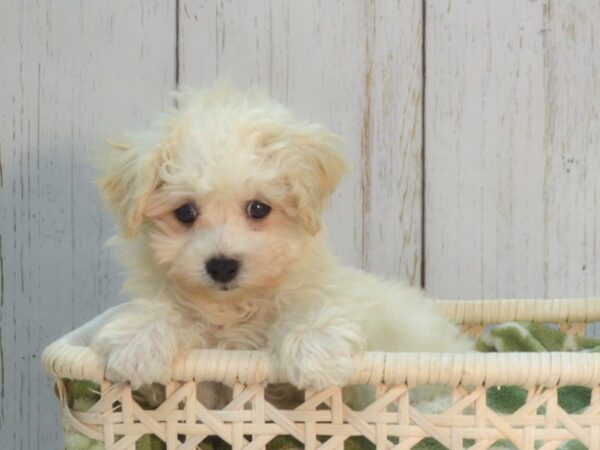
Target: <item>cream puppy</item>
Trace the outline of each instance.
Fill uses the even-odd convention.
[[[330,385],[343,385],[354,371],[353,357],[366,350],[389,351],[464,351],[471,345],[459,336],[458,329],[435,312],[420,290],[339,265],[328,249],[321,217],[328,199],[347,167],[337,148],[338,138],[315,123],[297,120],[285,107],[256,92],[240,93],[220,84],[207,92],[184,91],[176,95],[179,107],[163,116],[148,132],[127,135],[102,156],[99,184],[103,196],[119,220],[122,232],[112,242],[130,272],[126,287],[133,298],[125,312],[102,328],[91,345],[107,358],[110,378],[130,380],[134,387],[168,380],[170,365],[177,354],[193,348],[255,349],[268,350],[296,387],[320,389]]]

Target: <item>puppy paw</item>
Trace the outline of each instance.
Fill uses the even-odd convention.
[[[115,327],[100,331],[98,336],[93,341],[91,345],[105,355],[107,359],[106,376],[110,380],[118,382],[123,381],[129,381],[132,387],[136,389],[143,385],[148,385],[156,382],[164,384],[169,381],[171,365],[175,355],[175,346],[167,325],[163,320],[149,324],[143,329],[127,333],[121,329],[115,332]]]
[[[341,318],[329,315],[317,314],[307,323],[295,326],[285,334],[277,347],[276,354],[277,359],[289,382],[302,389],[310,388],[320,390],[330,386],[344,386],[354,373],[355,367],[354,356],[361,352],[364,346],[364,339],[358,326]]]

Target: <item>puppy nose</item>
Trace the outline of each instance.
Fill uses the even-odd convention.
[[[226,283],[235,278],[239,270],[239,261],[220,256],[218,257],[214,257],[206,262],[206,270],[212,279],[218,282]]]

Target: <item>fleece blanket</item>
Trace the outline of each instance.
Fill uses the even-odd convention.
[[[565,351],[600,351],[600,340],[586,337],[569,336],[549,326],[530,322],[510,322],[491,327],[476,341],[477,350],[483,352],[516,352]],[[500,414],[511,414],[526,402],[527,391],[517,386],[503,386],[487,389],[487,405]],[[86,381],[67,380],[66,387],[68,404],[75,411],[87,411],[99,398],[99,385]],[[559,388],[558,404],[568,413],[575,413],[586,408],[590,404],[591,392],[588,388],[576,386],[566,386]],[[65,434],[65,450],[104,450],[103,443],[90,439],[66,426]],[[289,436],[278,436],[266,446],[270,450],[288,450],[302,448],[302,444]],[[136,443],[136,450],[165,450],[166,446],[159,438],[153,435],[145,435]],[[363,437],[351,437],[345,443],[345,450],[375,449],[374,445]],[[227,450],[232,448],[222,440],[216,438],[207,440],[198,447],[202,450]],[[445,447],[433,439],[426,438],[412,448],[416,450],[445,450]],[[573,440],[559,446],[559,450],[586,450],[579,441]],[[515,448],[509,441],[502,440],[497,442],[492,448],[498,450],[511,450]],[[150,408],[150,405],[145,405],[143,395],[137,395],[136,399],[141,406]],[[473,444],[465,440],[465,449]]]

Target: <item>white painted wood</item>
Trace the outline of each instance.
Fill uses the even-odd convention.
[[[545,11],[545,88],[546,106],[545,110],[544,159],[545,178],[543,203],[545,220],[543,229],[545,266],[543,272],[545,296],[600,296],[600,3],[592,0],[581,1],[571,0],[558,2],[548,2]]]
[[[164,94],[175,86],[175,4],[158,1],[122,1],[73,3],[69,1],[37,2],[2,1],[0,5],[0,186],[0,229],[1,247],[0,358],[0,449],[62,449],[62,428],[59,421],[58,406],[51,384],[39,361],[40,352],[48,343],[117,302],[121,279],[120,270],[103,246],[112,226],[99,201],[91,181],[92,171],[87,160],[93,149],[101,145],[103,138],[143,123],[166,99]]]
[[[540,297],[543,266],[543,158],[543,58],[543,5],[539,2],[517,2],[475,2],[436,1],[427,3],[426,17],[425,152],[425,267],[425,281],[428,292],[436,297]]]
[[[368,271],[405,279],[416,285],[421,283],[422,195],[422,91],[423,85],[422,44],[422,1],[375,1],[369,11],[368,71],[368,120],[363,129],[363,136],[367,134],[361,167],[363,171],[363,253],[364,266]]]
[[[381,273],[401,276],[417,283],[420,279],[421,191],[420,129],[421,45],[421,2],[416,0],[402,2],[379,0],[358,3],[352,0],[287,2],[273,1],[236,1],[182,0],[180,22],[180,83],[200,87],[208,85],[217,78],[227,76],[240,86],[260,85],[292,108],[300,117],[318,120],[343,137],[345,154],[354,168],[334,195],[328,217],[332,246],[342,260],[353,265],[362,265]]]
[[[425,199],[425,261],[427,290],[436,297],[573,297],[599,295],[598,232],[600,173],[599,73],[600,55],[598,44],[600,13],[598,3],[593,1],[498,1],[429,1],[426,8]]]

